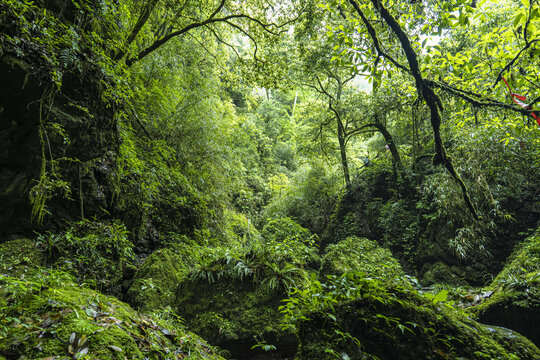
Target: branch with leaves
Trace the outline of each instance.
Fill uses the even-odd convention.
[[[217,17],[225,8],[226,0],[221,0],[217,7],[203,20],[192,19],[191,23],[178,30],[169,33],[158,38],[151,44],[137,54],[126,59],[125,63],[129,67],[147,56],[174,38],[178,37],[198,28],[208,28],[213,24],[221,23],[226,24],[236,29],[249,38],[257,45],[253,37],[238,24],[231,21],[236,20],[243,20],[255,24],[265,32],[271,35],[278,36],[284,31],[284,27],[297,20],[304,10],[302,8],[297,16],[281,24],[271,22],[267,23],[253,16],[244,13],[240,13]],[[134,28],[126,40],[126,47],[132,43],[148,20],[151,12],[156,6],[159,0],[153,0],[145,7],[144,7]],[[119,60],[125,56],[127,52],[123,51],[115,56],[115,60]]]
[[[529,27],[531,20],[534,1],[530,1],[529,4],[527,19],[524,27],[523,28],[523,38],[525,41],[525,45],[507,64],[499,73],[492,87],[493,89],[502,78],[504,73],[510,69],[516,62],[523,53],[527,50],[534,44],[540,41],[540,39],[529,40]]]
[[[442,164],[448,171],[461,188],[464,201],[475,219],[479,219],[477,212],[469,196],[467,188],[465,184],[455,169],[452,162],[451,158],[448,156],[442,140],[440,128],[441,124],[441,114],[442,104],[439,98],[434,91],[429,82],[425,81],[422,75],[419,64],[418,57],[407,35],[397,21],[383,5],[380,0],[370,0],[373,6],[398,39],[404,52],[408,62],[411,75],[414,77],[417,90],[424,100],[430,111],[430,118],[434,136],[436,154],[433,159],[434,164]],[[358,4],[355,0],[348,0],[358,14],[362,17],[360,8]]]

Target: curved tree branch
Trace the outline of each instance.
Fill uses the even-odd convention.
[[[430,80],[424,80],[429,86],[436,87],[452,95],[460,98],[470,104],[478,108],[494,107],[508,110],[519,113],[523,115],[530,116],[533,110],[524,109],[515,105],[500,102],[496,100],[484,98],[482,95],[478,94],[468,91],[443,83]],[[539,101],[540,101],[540,97],[538,97],[531,102],[529,106],[531,106]]]
[[[351,3],[362,20],[373,42],[373,44],[377,52],[378,57],[382,56],[388,60],[398,68],[406,72],[410,73],[409,69],[398,62],[391,56],[382,50],[380,43],[375,30],[361,9],[356,1],[350,1]]]
[[[242,58],[236,49],[233,45],[225,41],[219,37],[219,36],[212,27],[208,26],[206,28],[211,32],[218,41],[219,42],[230,48],[235,54],[242,64],[244,62]]]
[[[492,84],[492,88],[496,88],[495,87],[502,78],[504,72],[505,72],[511,68],[521,55],[523,52],[530,48],[530,46],[539,41],[540,41],[540,39],[535,39],[531,41],[526,43],[525,47],[521,49],[515,57],[500,71],[493,85]]]
[[[218,18],[209,18],[203,21],[192,23],[180,30],[175,31],[157,40],[151,45],[132,58],[126,60],[126,66],[131,66],[162,46],[173,38],[188,32],[193,29],[220,22],[231,24],[228,20],[243,18],[255,22],[264,28],[264,30],[274,35],[279,35],[268,28],[271,26],[278,26],[274,24],[264,24],[259,20],[244,14],[236,14]]]

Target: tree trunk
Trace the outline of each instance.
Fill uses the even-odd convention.
[[[398,176],[402,176],[403,168],[404,170],[403,164],[400,157],[399,152],[393,138],[387,129],[385,125],[381,122],[379,120],[378,114],[376,114],[375,117],[376,122],[372,124],[384,137],[385,141],[388,146],[391,153],[393,162],[394,170],[397,172]]]
[[[351,183],[350,178],[347,156],[346,151],[345,136],[344,132],[343,125],[340,118],[336,117],[337,126],[338,130],[338,138],[340,149],[341,159],[344,177],[347,188],[350,188]]]
[[[143,27],[147,22],[152,12],[159,1],[160,0],[153,0],[145,5],[142,9],[137,22],[126,40],[125,47],[126,49],[122,50],[114,56],[114,60],[117,61],[124,57],[126,54],[126,50],[133,42]]]

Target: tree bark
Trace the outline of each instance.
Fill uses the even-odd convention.
[[[339,108],[336,108],[335,109],[330,99],[330,106],[331,110],[335,113],[336,119],[338,140],[340,148],[340,153],[342,165],[342,168],[346,185],[349,189],[351,184],[346,150],[346,141],[345,136],[346,136]],[[339,106],[343,89],[344,83],[339,76],[335,76],[335,80],[337,81],[337,85],[336,104]]]

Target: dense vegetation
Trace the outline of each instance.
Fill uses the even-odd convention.
[[[295,0],[289,1],[173,0],[0,0],[0,359],[223,359],[538,359],[540,298],[540,112],[539,56],[540,52],[540,5],[538,0],[409,0]]]

